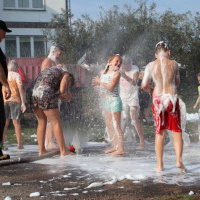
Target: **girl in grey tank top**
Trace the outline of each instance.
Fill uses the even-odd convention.
[[[102,99],[103,104],[106,123],[107,130],[110,138],[113,144],[113,147],[105,152],[105,153],[115,155],[121,155],[125,154],[124,145],[124,135],[121,128],[121,118],[122,104],[121,99],[119,95],[119,84],[120,76],[119,67],[120,69],[122,62],[122,58],[118,55],[114,55],[109,58],[108,63],[105,69],[101,71],[101,77],[97,77],[93,78],[92,85],[95,86],[99,86],[100,88],[100,95]]]

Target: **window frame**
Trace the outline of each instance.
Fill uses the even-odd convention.
[[[39,11],[45,11],[46,9],[46,5],[45,7],[46,3],[46,0],[42,0],[43,6],[42,8],[33,8],[33,1],[35,0],[29,0],[29,7],[27,8],[20,7],[18,6],[19,4],[19,0],[14,0],[15,2],[15,7],[5,7],[4,4],[5,6],[4,2],[5,0],[3,2],[3,9],[6,10],[21,10],[19,11],[24,10]]]
[[[41,57],[46,56],[47,52],[47,39],[45,35],[10,35],[12,36],[7,36],[5,39],[5,53],[7,54],[6,49],[6,39],[10,37],[15,37],[16,45],[16,54],[17,56],[15,57],[19,58],[23,58],[25,57],[21,57],[20,52],[20,38],[24,37],[28,37],[30,41],[30,50],[31,58],[38,58],[39,56],[36,57],[35,54],[34,47],[35,43],[34,40],[35,42],[34,38],[36,37],[40,37],[44,39],[44,55],[40,55],[42,56]],[[10,57],[9,55],[8,55],[5,56]]]

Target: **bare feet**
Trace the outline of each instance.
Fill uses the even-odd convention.
[[[104,152],[107,154],[111,153],[115,151],[116,151],[116,147],[114,147]]]
[[[112,151],[111,155],[124,155],[125,153],[125,151],[123,150],[118,150],[113,152]]]
[[[161,165],[157,164],[156,172],[157,171],[158,172],[162,172],[163,170],[163,162]]]
[[[60,153],[61,158],[63,156],[74,155],[74,153],[67,150],[65,151]]]
[[[54,150],[59,148],[54,144],[56,143],[51,142],[53,143],[48,143],[46,147],[47,150]]]
[[[178,163],[177,164],[177,168],[179,168],[180,169],[182,173],[186,173],[187,171],[187,167],[186,169],[182,162]]]
[[[43,155],[49,152],[45,150],[42,151],[41,152],[40,150],[39,155]]]
[[[138,150],[142,150],[145,149],[146,146],[145,143],[144,144],[140,144],[136,149]]]

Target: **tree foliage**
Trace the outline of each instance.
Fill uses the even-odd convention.
[[[118,6],[114,6],[109,11],[102,8],[99,14],[100,17],[96,20],[92,20],[89,16],[85,15],[76,20],[73,20],[73,15],[70,16],[73,21],[71,25],[68,23],[65,10],[61,15],[54,15],[45,32],[47,35],[49,40],[62,45],[64,49],[64,63],[76,63],[81,56],[86,52],[88,56],[87,58],[89,63],[104,62],[112,54],[118,53],[121,55],[129,54],[132,58],[135,64],[140,67],[145,65],[154,59],[155,49],[155,44],[162,40],[169,42],[172,52],[172,59],[174,59],[181,64],[180,72],[182,81],[179,90],[184,97],[195,93],[197,84],[196,75],[200,70],[200,15],[198,12],[194,17],[189,11],[185,13],[179,14],[175,13],[170,10],[167,10],[163,13],[156,13],[156,4],[153,3],[147,7],[147,0],[137,0],[137,7],[133,8],[125,4],[122,10]],[[52,32],[52,28],[55,28],[55,32]],[[185,89],[187,86],[187,92]]]

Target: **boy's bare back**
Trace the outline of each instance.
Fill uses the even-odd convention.
[[[147,71],[149,71],[149,74],[152,78],[154,85],[153,91],[152,95],[154,96],[164,94],[176,94],[176,86],[178,86],[179,82],[179,72],[177,62],[168,58],[163,56],[159,56],[156,60],[152,62],[147,65]]]

